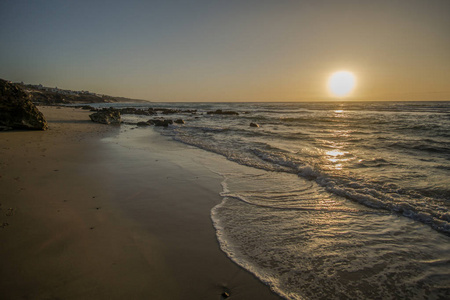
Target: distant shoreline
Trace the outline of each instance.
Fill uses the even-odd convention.
[[[128,103],[132,102],[139,103],[147,103],[152,101],[140,99],[135,99],[123,97],[112,96],[86,91],[76,91],[57,88],[47,87],[40,84],[26,84],[22,82],[15,82],[14,85],[20,88],[28,94],[31,101],[37,105],[54,105],[77,104],[107,103],[114,103],[121,102]]]

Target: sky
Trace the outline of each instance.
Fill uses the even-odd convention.
[[[74,90],[86,90],[103,94],[156,101],[255,101],[326,101],[344,100],[332,95],[327,88],[327,79],[334,71],[347,70],[354,74],[357,84],[353,91],[345,100],[450,100],[450,0],[271,0],[242,0],[128,1],[0,0],[0,78],[16,82],[22,82]]]

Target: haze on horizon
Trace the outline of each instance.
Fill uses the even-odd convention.
[[[157,101],[320,101],[337,99],[327,92],[326,81],[332,72],[347,69],[355,74],[358,84],[348,100],[450,100],[450,0],[380,0],[376,1],[348,0],[291,1],[286,0],[170,1],[49,1],[1,0],[0,5],[0,78],[75,90],[88,90],[104,94]]]

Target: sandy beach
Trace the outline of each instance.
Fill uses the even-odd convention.
[[[231,299],[280,299],[250,273],[235,265],[220,249],[210,215],[211,208],[220,203],[221,178],[190,158],[188,146],[168,140],[148,128],[152,143],[147,146],[127,148],[126,142],[116,139],[121,127],[101,125],[91,122],[88,116],[90,112],[73,108],[39,107],[49,122],[49,131],[13,131],[0,133],[0,294],[2,299],[221,299],[224,292],[229,292]],[[139,138],[127,142],[139,145]]]

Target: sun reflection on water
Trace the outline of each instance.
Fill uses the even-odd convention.
[[[334,150],[328,151],[325,153],[329,156],[331,156],[336,157],[341,156],[345,154],[345,152],[340,151],[336,149]]]
[[[335,170],[340,170],[343,168],[343,164],[341,163],[349,161],[350,159],[348,156],[349,152],[341,150],[335,149],[332,150],[328,151],[325,152],[325,159],[332,164],[328,164],[329,167]]]

